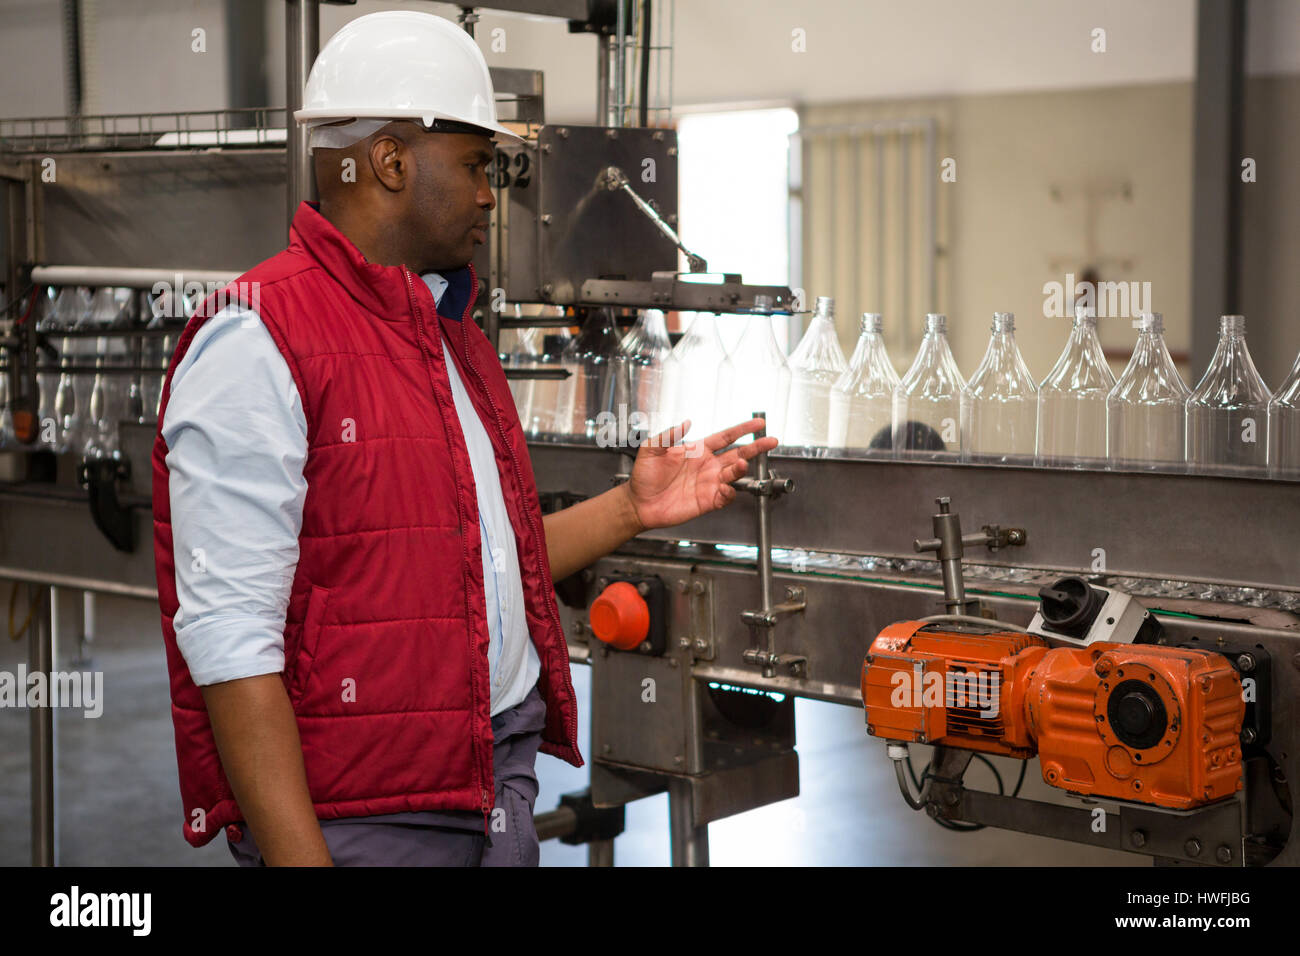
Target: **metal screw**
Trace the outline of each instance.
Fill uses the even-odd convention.
[[[549,142],[542,145],[541,149],[544,154],[548,154],[552,152],[552,146]]]
[[[683,579],[679,579],[676,583],[676,587],[679,593],[686,593],[688,589],[688,582]]]
[[[544,297],[550,298],[554,290],[553,284],[548,282],[541,287],[541,292]]]
[[[708,646],[706,641],[702,638],[695,638],[694,645],[696,650],[701,652],[706,651]]]
[[[642,581],[637,584],[636,587],[637,593],[644,597],[648,595],[650,590],[649,583]]]
[[[617,129],[613,128],[606,128],[606,138],[612,140],[617,138]]]
[[[557,134],[562,138],[569,138],[569,129],[566,127],[561,127],[557,129]]]
[[[603,576],[598,579],[597,583],[598,589],[604,590],[608,586],[609,582],[606,577]]]
[[[692,593],[699,595],[705,594],[705,586],[703,582],[699,581],[695,581],[692,585]]]
[[[668,156],[676,156],[678,151],[677,146],[670,146],[667,150]]]
[[[1253,744],[1257,738],[1257,734],[1254,728],[1249,727],[1242,729],[1241,736],[1241,740],[1245,745]]]
[[[553,219],[552,215],[548,213],[542,215],[540,221],[543,226],[547,226],[551,225]]]
[[[1141,829],[1136,829],[1131,833],[1130,840],[1133,846],[1137,848],[1141,848],[1145,846],[1147,842],[1147,835],[1145,831]]]
[[[681,755],[675,755],[673,759],[674,764],[679,766],[684,764],[684,757]]]
[[[669,663],[670,667],[674,668],[678,667],[678,660],[675,658],[669,658]]]
[[[1216,851],[1216,859],[1221,863],[1230,863],[1233,855],[1231,848],[1226,845],[1221,845]]]
[[[652,135],[652,139],[657,142],[663,141],[664,137],[663,131],[655,131]]]
[[[1256,665],[1255,657],[1248,653],[1243,653],[1237,659],[1236,663],[1241,671],[1248,673],[1254,670]]]
[[[691,647],[691,642],[690,638],[684,636],[679,639],[678,644],[682,649],[686,649]]]
[[[647,654],[652,650],[651,645],[649,641],[643,641],[638,647],[638,651],[643,654]]]
[[[1197,838],[1191,838],[1186,841],[1184,849],[1187,855],[1191,857],[1195,857],[1199,856],[1202,850],[1202,844]]]

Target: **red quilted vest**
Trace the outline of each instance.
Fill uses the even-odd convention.
[[[297,566],[286,617],[284,683],[295,712],[313,806],[319,819],[426,810],[482,810],[486,821],[494,802],[487,625],[477,502],[470,460],[454,405],[439,335],[444,338],[493,444],[506,504],[516,536],[529,632],[542,664],[538,687],[548,707],[541,751],[582,766],[577,740],[577,706],[547,558],[539,501],[522,431],[503,369],[489,341],[469,316],[478,285],[473,265],[448,273],[440,313],[426,284],[406,268],[374,265],[309,202],[294,215],[289,249],[246,272],[224,293],[255,308],[285,358],[300,393],[308,427],[307,486]],[[243,818],[222,768],[204,702],[177,647],[172,619],[178,609],[165,446],[160,428],[152,454],[156,570],[169,673],[186,840],[199,847],[229,823]],[[172,373],[201,325],[224,304],[216,294],[207,300],[183,332],[164,384],[160,422],[165,416]]]

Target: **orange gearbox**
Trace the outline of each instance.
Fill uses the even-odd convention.
[[[1224,656],[1211,652],[1150,645],[1094,643],[1086,647],[1051,648],[1040,637],[1016,632],[982,631],[975,627],[907,621],[887,626],[874,641],[863,665],[862,688],[869,733],[886,739],[938,744],[1021,758],[1038,755],[1046,783],[1085,795],[1129,800],[1182,810],[1221,799],[1241,788],[1242,763],[1239,736],[1245,712],[1240,676]]]

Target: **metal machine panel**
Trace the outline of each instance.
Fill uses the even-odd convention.
[[[930,463],[772,456],[772,469],[796,484],[773,508],[772,545],[778,548],[916,559],[911,542],[926,525],[936,496],[955,495],[971,531],[986,523],[1023,527],[1028,533],[1026,545],[996,553],[968,551],[968,563],[1215,583],[1284,590],[1300,590],[1300,563],[1293,543],[1300,538],[1299,483],[1270,479]],[[589,446],[535,444],[529,447],[540,489],[595,495],[605,490],[619,460],[610,450]],[[646,532],[643,537],[657,540],[753,544],[755,511],[744,502],[673,528]]]
[[[600,174],[609,166],[619,166],[629,178],[632,188],[672,226],[677,222],[677,192],[676,133],[670,130],[579,126],[546,126],[539,135],[540,176],[540,224],[538,250],[541,301],[566,304],[577,301],[584,281],[593,278],[649,279],[654,271],[676,271],[678,259],[676,247],[639,211],[627,195],[603,187]]]

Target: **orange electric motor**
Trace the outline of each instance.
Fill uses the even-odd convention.
[[[1076,793],[1186,809],[1227,797],[1241,787],[1240,733],[1245,710],[1239,675],[1224,656],[1211,652],[1154,645],[1095,643],[1085,647],[1052,648],[1035,635],[906,620],[889,626],[877,636],[863,664],[862,689],[869,734],[892,740],[938,744],[1021,758],[1039,755],[1045,782]]]

